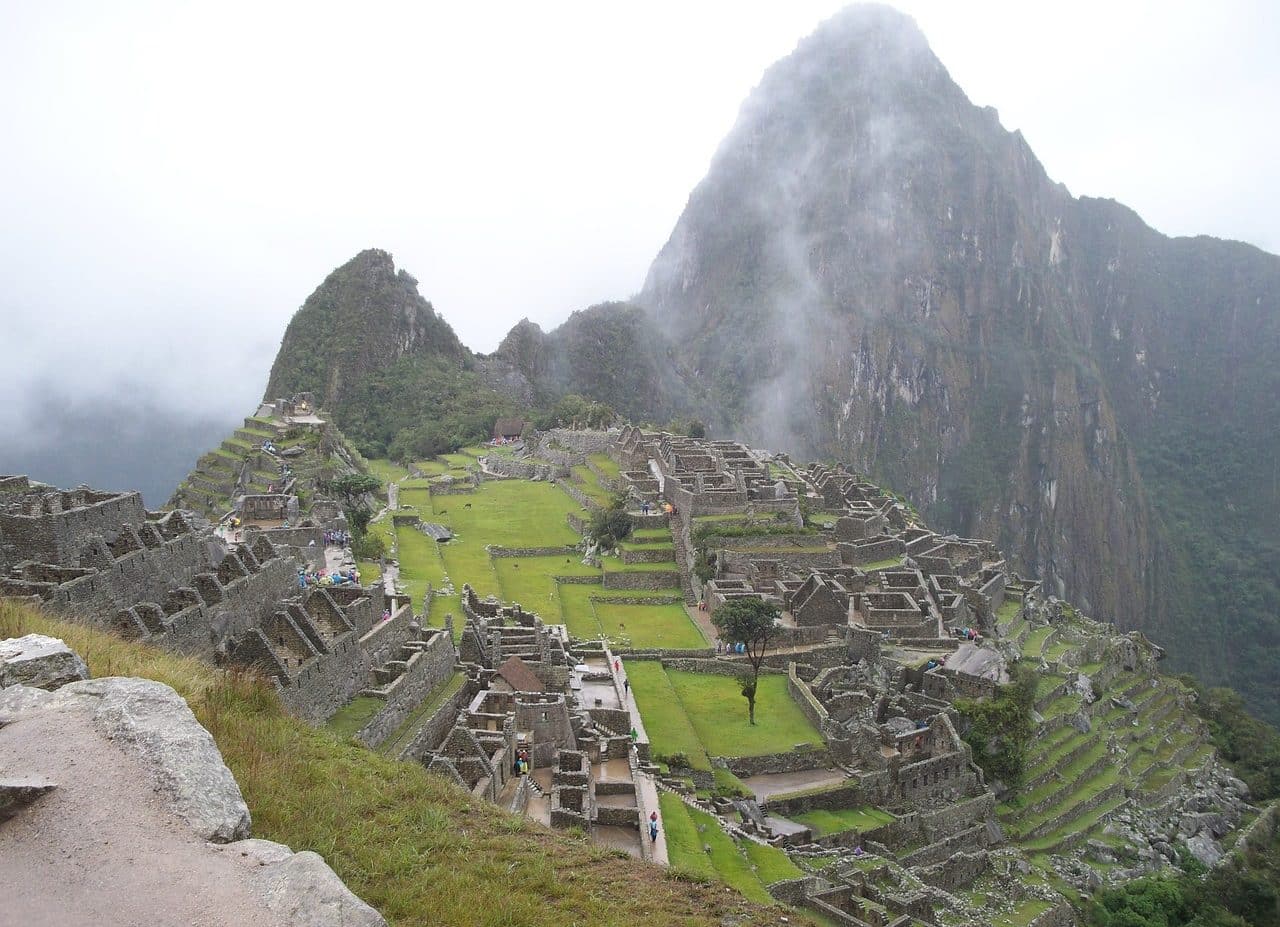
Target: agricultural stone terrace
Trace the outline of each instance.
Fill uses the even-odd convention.
[[[248,453],[277,458],[285,441],[314,442],[320,472],[368,471],[384,483],[369,530],[386,541],[388,556],[360,564],[365,585],[298,586],[298,569],[316,561],[351,564],[351,550],[322,544],[346,520],[317,477],[306,492],[258,493],[238,478],[215,527],[198,511],[146,512],[138,495],[53,490],[13,476],[0,479],[0,593],[37,600],[74,618],[214,661],[250,666],[272,679],[291,710],[394,758],[421,764],[473,794],[549,827],[575,827],[628,854],[723,879],[754,900],[774,899],[854,927],[900,924],[1067,923],[1073,901],[1107,881],[1172,866],[1187,852],[1211,862],[1252,809],[1242,785],[1217,763],[1180,683],[1158,676],[1159,647],[1090,621],[1015,573],[987,540],[937,536],[898,500],[852,472],[724,443],[624,427],[610,432],[556,429],[403,466],[358,459],[305,401],[281,401],[258,411]],[[974,705],[1005,697],[1028,667],[1036,689],[1021,781],[1002,781],[983,772],[968,738]],[[775,604],[783,617],[762,666],[757,725],[748,725],[740,688],[746,659],[719,647],[712,618],[725,603],[750,596]],[[602,550],[590,535],[591,518],[624,497],[633,532],[616,550]],[[654,811],[663,823],[656,841],[645,830]]]

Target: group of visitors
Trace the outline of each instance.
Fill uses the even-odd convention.
[[[357,568],[353,567],[349,569],[338,569],[330,571],[325,569],[311,571],[299,567],[297,575],[298,588],[304,589],[310,586],[325,586],[360,585],[360,574]]]
[[[745,642],[724,642],[718,639],[716,640],[716,650],[717,654],[723,653],[726,654],[744,654],[748,651]]]
[[[529,755],[526,750],[521,750],[517,752],[513,767],[513,771],[518,775],[527,775],[531,770]]]
[[[951,630],[954,636],[961,640],[975,642],[981,641],[982,636],[978,630],[967,626],[961,628],[952,626]]]
[[[326,530],[324,533],[324,542],[326,546],[336,546],[345,547],[350,544],[350,535],[347,530]]]

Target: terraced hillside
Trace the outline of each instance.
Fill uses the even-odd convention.
[[[250,417],[216,448],[200,457],[194,470],[178,485],[167,507],[193,510],[215,521],[233,509],[237,496],[289,491],[298,496],[303,509],[315,496],[318,482],[363,469],[364,462],[331,422],[319,427],[301,427],[270,414],[260,414]],[[274,448],[274,452],[263,450],[264,441]]]
[[[1064,864],[1090,866],[1103,880],[1139,874],[1152,852],[1144,841],[1135,842],[1130,822],[1152,829],[1152,821],[1176,815],[1173,800],[1182,786],[1200,779],[1216,761],[1206,728],[1189,704],[1194,695],[1176,678],[1156,674],[1153,661],[1131,651],[1107,646],[1103,628],[1064,605],[1060,622],[1031,627],[1016,600],[1000,612],[1000,631],[1008,648],[1037,668],[1036,729],[1028,750],[1024,782],[997,807],[1000,823],[1010,841],[1024,851],[1046,880],[1074,894],[1060,877]]]

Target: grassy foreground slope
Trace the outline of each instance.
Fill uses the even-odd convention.
[[[157,679],[180,692],[215,738],[253,813],[253,835],[320,853],[354,892],[378,909],[395,926],[445,924],[472,927],[509,924],[552,927],[662,925],[713,926],[728,920],[741,925],[777,923],[779,911],[753,905],[718,883],[700,884],[595,847],[586,837],[552,831],[478,801],[415,764],[395,762],[349,744],[284,713],[273,693],[253,677],[225,672],[193,659],[176,656],[83,626],[59,621],[23,604],[0,600],[0,639],[35,632],[59,637],[86,659],[94,676],[128,675]]]

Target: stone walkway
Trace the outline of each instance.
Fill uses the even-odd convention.
[[[669,865],[668,850],[665,835],[666,829],[660,807],[657,787],[652,777],[642,772],[638,776],[636,782],[636,798],[642,818],[645,822],[641,836],[642,841],[648,842],[651,850],[651,861],[659,865],[665,866]],[[647,823],[650,813],[656,810],[659,814],[659,830],[656,842],[650,842]]]

